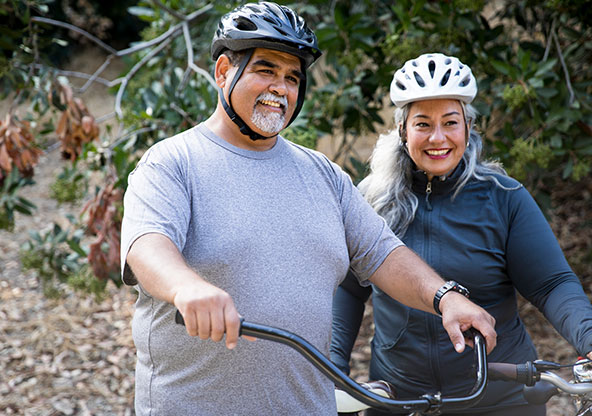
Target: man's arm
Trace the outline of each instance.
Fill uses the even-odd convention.
[[[433,300],[437,291],[445,282],[436,272],[419,257],[405,246],[400,246],[391,252],[369,280],[390,296],[408,306],[428,312],[435,313],[433,306]],[[465,340],[462,333],[472,327],[480,331],[486,339],[487,351],[491,352],[496,344],[495,319],[482,308],[472,302],[457,292],[449,291],[442,298],[439,306],[442,313],[443,325],[457,351],[462,352],[465,346]]]
[[[157,298],[175,305],[183,316],[188,334],[192,336],[198,335],[202,339],[210,338],[215,341],[220,341],[226,332],[226,344],[229,349],[235,348],[237,342],[240,324],[240,319],[233,302],[229,294],[204,280],[188,266],[174,243],[166,236],[155,233],[150,233],[139,237],[132,245],[127,255],[127,261],[139,282],[146,291]]]

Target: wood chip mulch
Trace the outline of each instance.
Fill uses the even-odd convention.
[[[64,415],[133,415],[133,402],[135,350],[131,336],[130,324],[133,311],[134,296],[130,290],[111,288],[105,300],[99,303],[88,297],[70,293],[64,298],[57,300],[49,300],[42,295],[35,278],[30,278],[22,288],[3,280],[0,285],[0,415],[33,415],[37,416]]]

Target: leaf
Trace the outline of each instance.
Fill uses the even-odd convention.
[[[137,6],[132,6],[127,9],[128,13],[135,16],[142,17],[154,17],[155,13],[153,9],[145,7]]]
[[[495,60],[493,60],[489,63],[493,66],[495,70],[505,75],[509,76],[512,69],[513,68],[509,65],[503,62]]]
[[[552,72],[553,72],[552,69],[555,65],[557,63],[557,59],[552,59],[544,62],[540,65],[535,73],[535,77],[538,77],[547,75]]]
[[[70,248],[75,252],[82,257],[86,257],[88,255],[87,254],[81,246],[80,244],[79,244],[75,241],[71,239],[68,239],[67,243]]]

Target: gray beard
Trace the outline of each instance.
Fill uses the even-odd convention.
[[[266,112],[268,111],[261,111],[256,105],[252,114],[251,120],[255,126],[265,133],[275,134],[280,132],[283,128],[285,124],[285,114]]]

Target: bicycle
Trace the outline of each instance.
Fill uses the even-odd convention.
[[[487,361],[485,341],[483,336],[477,331],[471,331],[474,344],[475,382],[472,388],[466,396],[456,397],[444,397],[439,394],[426,394],[416,399],[400,400],[395,398],[389,384],[383,381],[359,384],[344,373],[337,367],[315,347],[303,338],[291,332],[282,329],[241,320],[241,325],[239,335],[245,335],[284,344],[292,348],[298,352],[334,383],[336,387],[336,398],[339,412],[355,412],[371,407],[393,412],[408,412],[413,415],[430,414],[436,414],[444,410],[450,411],[463,409],[474,406],[483,396],[487,380]],[[178,310],[175,317],[176,323],[184,325],[184,319]]]
[[[241,320],[240,334],[284,344],[296,350],[336,385],[335,395],[339,413],[354,413],[371,407],[393,412],[406,411],[411,416],[419,416],[425,414],[438,414],[442,412],[465,409],[476,405],[482,398],[488,380],[514,381],[525,385],[523,393],[526,400],[532,404],[543,404],[555,395],[565,393],[572,395],[579,409],[575,416],[592,416],[592,360],[580,359],[575,364],[563,365],[549,361],[537,360],[521,364],[501,363],[496,362],[488,363],[484,338],[478,331],[473,330],[469,331],[474,343],[474,363],[476,380],[468,395],[459,397],[444,397],[439,394],[426,394],[416,399],[404,400],[397,400],[389,383],[381,380],[358,384],[338,368],[315,347],[303,338],[286,330]],[[573,367],[573,380],[569,381],[552,372],[567,367]],[[179,324],[185,324],[181,315],[177,310],[175,321]]]

